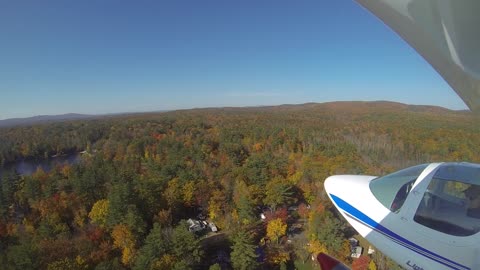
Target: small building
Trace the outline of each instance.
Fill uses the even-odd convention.
[[[375,253],[375,250],[371,247],[373,246],[369,246],[368,249],[368,253],[367,251],[368,255],[374,254],[372,253]]]
[[[298,210],[298,206],[291,206],[289,207],[288,207],[287,211],[292,212],[297,211]]]
[[[353,248],[359,245],[359,241],[356,239],[352,237],[348,239],[349,243],[350,243],[350,247]]]
[[[212,232],[217,232],[218,230],[218,229],[214,223],[213,222],[209,222],[208,225],[208,226]]]
[[[188,230],[191,232],[198,232],[203,230],[204,228],[205,230],[205,225],[201,222],[197,220],[192,219],[188,219],[187,222],[188,226],[189,224]]]
[[[363,247],[359,246],[356,246],[356,247],[352,249],[351,257],[354,258],[358,259],[362,254],[363,252]]]

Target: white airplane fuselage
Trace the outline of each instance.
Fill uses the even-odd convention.
[[[425,192],[435,194],[432,190],[427,191],[432,178],[437,170],[447,163],[432,163],[425,167],[416,180],[411,182],[410,191],[399,211],[393,211],[380,202],[372,191],[370,184],[377,177],[371,176],[341,175],[328,177],[325,183],[325,190],[336,207],[346,220],[366,239],[384,253],[406,269],[422,270],[433,269],[480,269],[479,257],[480,239],[480,233],[466,236],[454,235],[433,229],[417,222],[420,209],[418,205],[422,205],[427,197]],[[468,218],[467,226],[476,226],[476,219]],[[455,220],[456,212],[450,213],[446,211],[441,215],[449,215]],[[453,201],[459,210],[466,203]],[[448,204],[449,203],[441,201],[436,208],[441,209],[441,203]],[[458,221],[460,227],[463,221]],[[477,225],[480,226],[480,218]]]

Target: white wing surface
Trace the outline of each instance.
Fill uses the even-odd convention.
[[[463,100],[472,111],[480,112],[480,0],[356,0],[393,29],[433,66]]]

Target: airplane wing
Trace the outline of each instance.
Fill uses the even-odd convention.
[[[480,0],[356,0],[394,30],[421,55],[430,63],[433,67],[447,82],[473,112],[480,112],[480,15]]]

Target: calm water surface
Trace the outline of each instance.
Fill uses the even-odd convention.
[[[81,155],[78,153],[71,154],[49,158],[50,159],[32,160],[23,160],[12,163],[0,168],[0,176],[5,172],[12,171],[14,170],[21,175],[31,175],[40,167],[46,172],[52,170],[55,166],[63,164],[75,164],[81,161]]]

